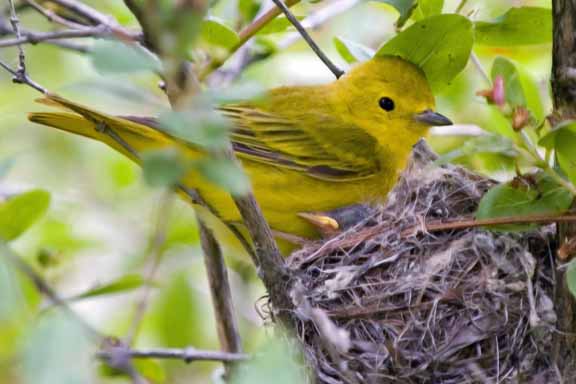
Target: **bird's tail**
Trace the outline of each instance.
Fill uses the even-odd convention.
[[[139,154],[146,150],[171,146],[179,147],[190,156],[202,155],[189,146],[176,139],[158,128],[154,119],[135,117],[121,117],[109,115],[96,111],[53,94],[48,94],[44,98],[36,100],[40,103],[56,107],[65,111],[59,112],[33,112],[28,115],[29,120],[35,123],[56,128],[68,132],[100,141],[106,144],[137,162],[139,161]],[[242,244],[233,232],[216,216],[207,208],[195,206],[196,213],[200,218],[214,233],[223,246],[233,254],[238,255],[242,258],[248,257]],[[197,187],[193,182],[195,178],[187,179],[182,183],[191,189]],[[191,201],[186,194],[182,194],[185,200]]]
[[[174,145],[175,140],[167,134],[154,127],[154,120],[142,118],[112,116],[73,102],[54,94],[47,94],[44,98],[38,99],[37,102],[65,110],[65,112],[34,112],[27,115],[30,121],[103,142],[134,160],[138,160],[136,154],[142,151]]]

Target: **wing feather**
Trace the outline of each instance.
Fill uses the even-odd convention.
[[[302,126],[302,122],[297,122],[248,105],[230,105],[219,108],[223,115],[231,120],[234,126],[231,135],[233,146],[239,157],[280,167],[299,171],[320,179],[334,181],[348,181],[370,177],[378,171],[379,165],[376,154],[377,144],[375,139],[357,127],[349,126],[342,127],[332,116],[317,113],[310,116],[311,126]],[[343,135],[341,130],[345,130],[346,141],[337,139]],[[362,153],[358,153],[357,148],[362,148]],[[357,150],[345,150],[348,148]]]

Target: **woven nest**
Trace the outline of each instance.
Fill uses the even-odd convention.
[[[546,227],[526,233],[498,233],[478,228],[470,228],[429,233],[423,230],[423,223],[433,220],[461,218],[473,214],[481,197],[494,182],[453,165],[437,166],[431,163],[431,153],[419,143],[410,165],[391,194],[386,205],[373,208],[370,218],[328,241],[309,244],[289,258],[289,264],[299,281],[291,293],[297,306],[296,315],[300,321],[298,332],[318,383],[544,383],[557,383],[557,376],[550,361],[551,334],[556,318],[551,299],[553,286],[550,245],[552,230]]]

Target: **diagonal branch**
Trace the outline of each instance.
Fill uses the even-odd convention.
[[[36,272],[34,268],[19,256],[12,251],[5,243],[0,242],[0,256],[4,257],[9,262],[33,283],[37,290],[45,297],[49,300],[51,304],[61,309],[65,314],[78,323],[86,330],[88,334],[97,340],[102,340],[105,336],[89,324],[73,310],[69,307],[67,302],[62,298],[59,295],[41,275]]]
[[[318,46],[295,16],[291,12],[284,2],[281,0],[272,0],[276,5],[284,13],[287,18],[294,26],[303,38],[314,52],[319,58],[330,70],[334,75],[337,78],[341,77],[344,73],[341,69],[336,66]]]

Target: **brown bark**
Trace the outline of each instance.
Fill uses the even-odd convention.
[[[552,0],[553,16],[553,49],[551,82],[554,107],[553,115],[555,123],[576,117],[576,0]],[[568,288],[566,278],[565,269],[556,271],[556,282],[555,305],[558,317],[557,327],[559,331],[555,333],[554,344],[554,360],[557,364],[563,378],[567,380],[575,375],[576,345],[576,303]],[[558,240],[560,246],[576,236],[576,223],[558,223]]]

